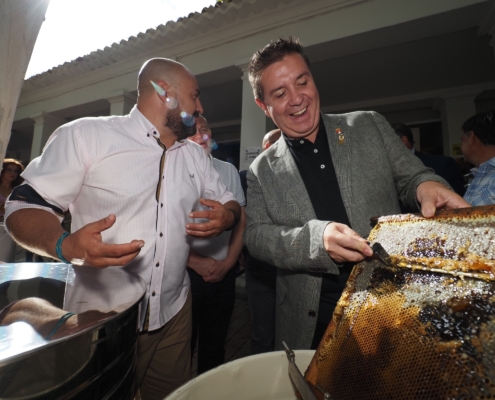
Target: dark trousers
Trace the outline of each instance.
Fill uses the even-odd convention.
[[[191,290],[193,303],[192,310],[193,329],[191,346],[193,352],[198,339],[198,374],[202,373],[223,364],[225,357],[225,351],[224,346],[231,317],[233,312],[235,299],[235,268],[232,268],[226,275],[222,281],[214,283],[205,282],[201,276],[191,269],[187,268],[191,282]]]
[[[257,260],[248,255],[246,259],[245,280],[246,278],[246,289],[250,311],[251,321],[251,349],[253,354],[259,354],[274,351],[275,323],[276,287],[276,268]]]

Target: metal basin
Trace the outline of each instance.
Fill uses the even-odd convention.
[[[15,315],[8,325],[0,326],[0,399],[56,399],[60,398],[89,399],[132,399],[134,394],[134,379],[140,303],[145,293],[146,285],[142,279],[119,268],[109,268],[96,272],[89,268],[79,268],[57,263],[0,264],[0,316]],[[35,308],[45,300],[52,304],[50,309],[63,315],[70,310],[76,314],[71,324],[62,324],[50,339],[46,338],[46,329],[52,330],[59,318],[52,320]],[[102,290],[102,283],[106,281],[118,281],[132,289],[125,299]],[[94,292],[77,302],[73,300],[77,294],[79,280],[91,284]],[[22,304],[24,308],[22,313],[14,315],[13,308]]]

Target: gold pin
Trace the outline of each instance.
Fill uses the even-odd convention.
[[[344,143],[344,140],[345,138],[342,132],[341,128],[336,128],[336,130],[335,131],[338,136],[338,144],[340,145]]]

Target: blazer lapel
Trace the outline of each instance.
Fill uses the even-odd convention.
[[[322,114],[327,134],[331,155],[343,201],[349,220],[352,226],[352,173],[354,166],[351,162],[352,156],[351,152],[352,138],[350,127],[346,124],[344,119],[337,115],[328,115]]]
[[[291,196],[297,204],[301,214],[305,220],[315,219],[316,217],[312,204],[303,181],[300,175],[298,168],[288,147],[283,137],[277,142],[277,148],[272,163],[272,167],[279,181],[283,186],[283,190],[290,194]]]

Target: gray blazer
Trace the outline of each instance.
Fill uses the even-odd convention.
[[[314,315],[318,312],[322,273],[339,274],[339,267],[328,255],[323,245],[323,232],[328,222],[317,220],[307,191],[286,142],[283,137],[257,158],[250,167],[248,175],[247,225],[244,236],[245,243],[253,257],[278,267],[276,309],[276,324],[275,347],[280,350],[282,339],[293,349],[310,349],[317,319]],[[344,203],[352,228],[361,235],[369,235],[371,217],[400,213],[398,197],[413,209],[417,209],[416,186],[427,180],[434,180],[449,186],[445,181],[423,165],[401,142],[384,117],[374,112],[355,112],[341,115],[323,115],[331,154]],[[337,127],[344,136],[344,144],[338,144]]]

